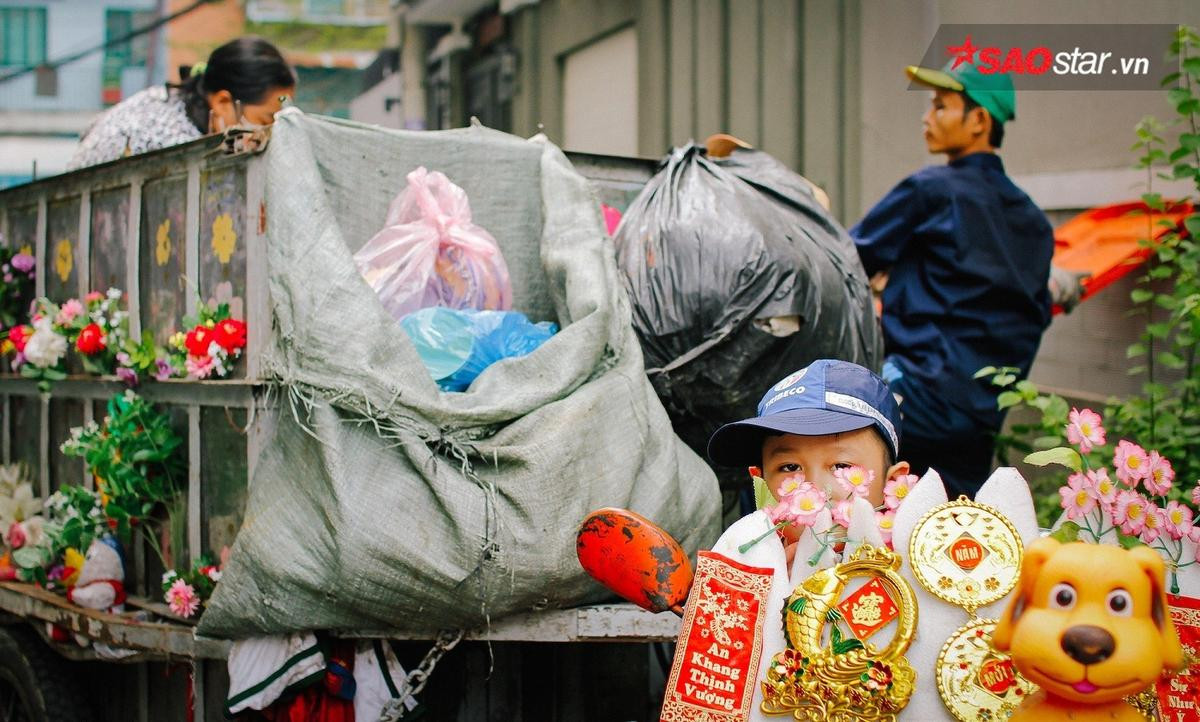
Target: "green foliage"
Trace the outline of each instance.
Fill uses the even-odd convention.
[[[344,26],[298,22],[260,22],[247,21],[245,33],[263,37],[285,50],[315,53],[321,52],[363,50],[377,51],[386,44],[387,30],[385,25],[371,26]]]
[[[115,522],[122,537],[128,538],[131,524],[150,517],[159,505],[169,505],[179,492],[183,466],[180,451],[182,440],[171,427],[170,419],[131,391],[110,399],[103,424],[92,423],[85,427],[73,429],[71,438],[62,445],[63,454],[82,458],[105,496],[104,513]]]
[[[1131,363],[1130,374],[1142,377],[1142,393],[1123,399],[1111,398],[1103,411],[1110,453],[1117,440],[1125,438],[1157,451],[1172,461],[1178,479],[1167,498],[1189,504],[1190,482],[1200,478],[1200,373],[1197,356],[1200,325],[1200,213],[1194,212],[1182,222],[1186,232],[1179,232],[1171,221],[1156,227],[1149,215],[1146,220],[1147,239],[1141,243],[1151,254],[1131,295],[1133,314],[1144,319],[1144,333],[1125,352]],[[1166,122],[1147,116],[1135,127],[1137,167],[1145,169],[1148,189],[1142,200],[1152,209],[1164,212],[1183,199],[1165,199],[1153,189],[1154,179],[1188,179],[1200,192],[1200,35],[1192,28],[1180,27],[1169,51],[1178,59],[1181,70],[1163,80],[1174,116]],[[1069,409],[1065,400],[1053,394],[1041,394],[1032,383],[1017,380],[1015,369],[982,368],[977,377],[991,377],[994,384],[1002,388],[999,398],[1000,407],[1034,409],[1036,421],[1012,424],[1010,435],[999,437],[996,451],[1002,460],[1012,451],[1027,453],[1066,445],[1065,430]],[[1060,513],[1057,489],[1067,474],[1039,492],[1039,521],[1046,526]],[[1105,465],[1097,450],[1080,461],[1090,469]],[[1028,461],[1064,462],[1051,454],[1041,453]],[[1173,146],[1167,140],[1168,130],[1178,128],[1181,132]],[[1165,227],[1169,229],[1155,240],[1148,240]]]

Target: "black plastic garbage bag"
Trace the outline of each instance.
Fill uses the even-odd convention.
[[[703,456],[709,435],[721,424],[754,415],[759,398],[775,381],[819,358],[839,358],[877,370],[882,358],[882,338],[874,312],[867,278],[849,234],[816,200],[811,184],[765,152],[741,148],[725,158],[709,158],[701,145],[676,147],[628,209],[615,236],[618,258],[633,306],[633,322],[643,349],[647,372],[669,412],[678,435]],[[722,476],[744,479],[744,470]]]

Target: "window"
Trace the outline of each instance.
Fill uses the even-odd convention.
[[[345,11],[343,0],[307,0],[306,6],[307,14],[314,16],[333,16],[342,15]]]
[[[0,7],[0,65],[9,66],[31,66],[46,62],[46,21],[47,11],[43,8],[30,8]]]
[[[145,33],[125,42],[105,48],[105,66],[144,67],[147,61],[152,34]],[[156,15],[152,12],[143,12],[128,10],[110,10],[105,13],[105,37],[106,43],[127,35],[154,22]]]

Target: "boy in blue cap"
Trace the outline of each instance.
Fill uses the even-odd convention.
[[[996,434],[1005,416],[996,406],[999,389],[973,375],[983,367],[1015,367],[1027,375],[1050,317],[1049,273],[1054,246],[1053,231],[1043,212],[1009,179],[995,150],[1002,144],[1005,123],[1015,117],[1015,94],[1008,74],[983,74],[972,64],[951,62],[942,70],[908,67],[909,78],[932,89],[931,106],[922,120],[928,151],[947,155],[947,165],[925,167],[899,183],[850,231],[869,276],[887,274],[882,317],[886,357],[882,375],[901,398],[905,429],[900,450],[918,475],[935,463],[951,497],[974,494],[990,474]]]
[[[873,508],[884,505],[884,482],[909,473],[909,464],[897,460],[901,434],[899,409],[892,393],[883,380],[860,365],[836,360],[819,360],[777,382],[759,402],[757,416],[721,426],[709,440],[708,455],[715,464],[743,467],[759,466],[771,494],[779,500],[784,483],[801,475],[835,500],[847,496],[836,481],[835,471],[857,466],[875,474],[864,500],[859,499],[845,536],[852,540],[882,543]],[[766,607],[758,681],[764,680],[769,659],[786,647],[781,620],[783,603],[797,585],[819,568],[834,564],[834,551],[813,538],[831,529],[831,513],[824,511],[820,520],[803,533],[792,525],[783,526],[778,535],[769,533],[774,525],[766,513],[760,510],[733,523],[712,549],[737,563],[774,570]],[[762,685],[756,683],[750,721],[767,720],[761,711]],[[738,548],[760,539],[744,551]]]
[[[900,416],[896,401],[885,382],[865,368],[854,363],[822,359],[782,379],[764,395],[758,406],[758,416],[721,426],[710,439],[707,453],[715,464],[745,468],[758,466],[772,496],[778,500],[784,480],[801,475],[834,500],[842,497],[835,478],[835,471],[857,466],[875,474],[866,498],[874,508],[883,506],[883,488],[886,481],[909,473],[909,463],[898,460],[900,437]],[[800,533],[789,525],[782,529],[789,560]],[[736,523],[725,536],[738,527]]]

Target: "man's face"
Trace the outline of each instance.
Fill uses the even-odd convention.
[[[965,150],[979,144],[981,134],[986,140],[985,112],[980,108],[976,108],[964,114],[964,97],[958,92],[938,89],[931,92],[931,105],[923,117],[924,136],[930,153],[945,153],[954,158],[964,154]]]
[[[763,476],[772,494],[778,499],[780,486],[788,478],[803,473],[806,479],[835,499],[844,497],[834,478],[834,470],[856,466],[873,471],[876,475],[868,497],[871,504],[877,507],[883,504],[883,487],[889,473],[886,450],[877,432],[871,426],[853,431],[819,436],[801,436],[789,434],[769,437],[763,443]]]

